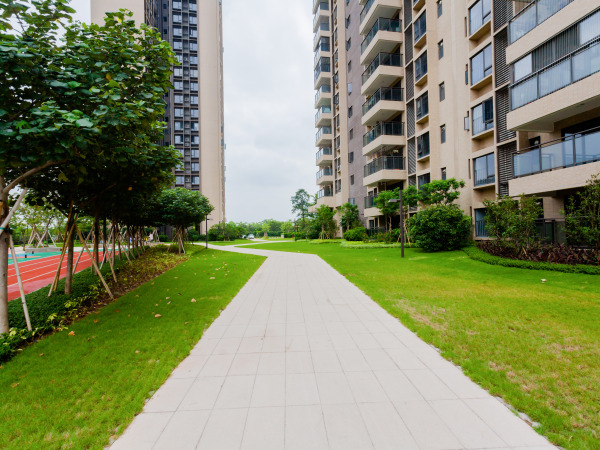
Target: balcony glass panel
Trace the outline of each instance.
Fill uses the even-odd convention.
[[[322,115],[323,114],[329,114],[333,111],[332,110],[330,106],[322,106],[322,107],[318,109],[316,114],[315,117],[315,121],[319,121],[318,120]]]
[[[424,158],[430,154],[430,145],[429,132],[427,132],[417,137],[417,159]]]
[[[383,170],[404,170],[405,168],[404,157],[398,156],[387,156],[374,159],[371,162],[364,166],[364,177],[367,177],[373,174]]]
[[[363,136],[363,146],[366,146],[372,142],[376,139],[383,135],[401,136],[404,135],[404,128],[402,122],[379,122],[368,132]]]
[[[475,209],[475,231],[476,237],[488,237],[488,233],[486,227],[486,210],[482,208],[480,209]]]
[[[316,134],[316,138],[317,142],[323,135],[329,134],[332,134],[332,128],[330,127],[321,127]]]
[[[423,76],[427,74],[427,52],[424,52],[415,62],[415,81],[416,81],[420,80]]]
[[[518,177],[571,166],[581,164],[600,161],[600,129],[595,129],[587,132],[568,136],[558,140],[543,144],[523,151],[513,157],[514,176]]]
[[[469,25],[470,35],[474,34],[477,31],[485,24],[491,20],[491,0],[480,0],[472,6],[469,10]]]
[[[331,72],[330,58],[328,57],[323,57],[317,64],[317,65],[314,72],[314,76],[315,82],[319,76],[322,72]]]
[[[315,98],[315,102],[318,101],[318,100],[323,93],[331,93],[331,86],[329,85],[322,85],[316,92]]]
[[[365,202],[365,209],[370,208],[376,207],[376,205],[375,200],[379,197],[376,195],[369,195],[364,198]]]
[[[333,191],[332,186],[326,186],[326,187],[322,189],[317,192],[317,199],[319,199],[325,197],[332,197],[333,195]]]
[[[384,52],[378,54],[368,66],[365,70],[362,75],[362,82],[364,85],[370,77],[376,70],[380,65],[387,66],[402,67],[402,55],[398,53],[382,53]]]
[[[403,101],[403,88],[394,87],[392,88],[381,88],[372,95],[363,105],[363,115],[367,113],[371,109],[381,100],[390,101]]]
[[[417,42],[426,32],[426,13],[423,13],[414,23],[414,41],[412,42]]]
[[[421,97],[417,98],[416,103],[416,114],[417,120],[418,120],[425,116],[429,114],[428,105],[428,93],[424,93]]]
[[[362,54],[370,44],[375,36],[380,31],[401,32],[402,27],[402,23],[400,20],[383,18],[379,18],[375,23],[367,35],[366,35],[361,44],[361,52]]]
[[[332,149],[330,148],[321,148],[316,154],[316,160],[318,160],[324,156],[331,155],[332,155]]]
[[[363,8],[360,14],[360,21],[362,24],[362,22],[370,10],[374,2],[374,0],[368,0],[364,7]]]
[[[492,66],[493,62],[492,51],[492,45],[490,44],[480,52],[471,58],[471,86],[477,83],[492,73]]]
[[[597,40],[578,50],[549,66],[510,86],[511,110],[514,110],[545,96],[584,78],[600,71],[600,39]]]
[[[476,158],[473,163],[474,167],[474,182],[475,186],[487,185],[488,184],[495,183],[495,161],[494,154],[492,153],[482,157]]]
[[[316,173],[316,179],[317,181],[322,178],[326,176],[330,176],[333,175],[333,172],[331,167],[326,167]]]
[[[533,2],[518,13],[509,23],[509,43],[513,43],[519,39],[540,24],[572,2],[574,0],[538,0]]]

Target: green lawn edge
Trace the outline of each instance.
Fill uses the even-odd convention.
[[[205,330],[219,315],[266,259],[258,256],[209,250],[194,245],[188,253],[190,259],[120,298],[99,311],[71,325],[69,329],[52,335],[29,347],[0,369],[0,390],[2,397],[0,404],[0,448],[12,449],[31,448],[102,448],[119,435],[142,409],[145,402],[166,380],[174,368],[188,355]]]

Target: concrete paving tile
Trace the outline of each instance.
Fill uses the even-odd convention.
[[[342,334],[341,333],[335,334],[331,334],[330,337],[333,344],[334,349],[339,350],[347,350],[358,349],[357,345],[348,332]]]
[[[287,325],[286,330],[286,336],[306,336],[307,332],[305,323],[291,323]]]
[[[263,344],[264,337],[243,337],[239,347],[237,353],[261,353]]]
[[[285,387],[286,379],[285,374],[268,374],[264,375],[260,374],[256,376],[250,405],[253,407],[264,407],[285,406]]]
[[[309,405],[305,406],[286,406],[285,429],[285,450],[321,450],[329,448],[325,427],[322,409],[320,405]]]
[[[254,385],[255,377],[254,375],[246,375],[242,376],[230,376],[226,377],[216,402],[215,405],[215,409],[244,408],[249,407],[252,395]]]
[[[393,360],[396,364],[399,369],[404,370],[422,369],[426,369],[425,365],[410,349],[404,348],[395,348],[393,349],[388,349],[386,350],[388,354]]]
[[[178,410],[208,410],[212,409],[219,394],[225,379],[225,377],[198,377],[191,386],[186,395],[179,405]]]
[[[340,404],[355,403],[354,397],[344,373],[338,372],[336,373],[319,373],[315,374],[317,382],[321,404]]]
[[[315,375],[311,373],[312,374],[286,374],[286,405],[312,405],[320,403]]]
[[[248,325],[248,321],[243,324],[234,324],[230,325],[223,335],[222,338],[240,338],[244,337],[246,329]]]
[[[350,386],[357,403],[368,402],[385,402],[389,400],[379,382],[372,372],[346,372],[346,377]]]
[[[352,350],[338,350],[337,352],[338,358],[342,367],[345,372],[358,371],[367,371],[371,370],[360,350],[356,349]]]
[[[203,334],[203,338],[214,339],[219,339],[223,337],[223,335],[229,327],[229,325],[218,325],[212,324]]]
[[[364,422],[364,421],[356,404],[345,405],[322,405],[326,430],[330,449],[335,450],[349,450],[353,449],[360,450],[374,449]]]
[[[340,364],[338,359],[337,354],[334,350],[323,350],[319,351],[312,351],[311,354],[315,373],[324,372],[342,372],[342,368]]]
[[[173,449],[184,450],[192,450],[196,448],[206,424],[210,415],[210,411],[181,411],[175,412],[153,448],[153,450],[169,450]]]
[[[171,411],[167,413],[143,413],[137,416],[121,437],[110,447],[114,450],[150,450],[154,445],[160,436],[173,414]]]
[[[463,447],[456,437],[448,428],[427,402],[417,401],[413,402],[395,402],[393,403],[401,418],[411,434],[411,435],[421,449],[441,450],[448,449],[459,449]]]
[[[310,351],[310,347],[309,342],[307,336],[303,335],[288,335],[286,338],[286,352],[305,352]]]
[[[233,354],[237,353],[239,347],[242,339],[238,337],[234,338],[221,338],[221,339],[213,351],[213,355],[222,355]]]
[[[429,370],[407,370],[403,372],[426,400],[437,400],[456,399],[457,397],[434,373]]]
[[[360,333],[352,335],[353,338],[356,344],[359,349],[381,349],[382,347],[380,343],[375,339],[371,333],[367,332],[368,333]]]
[[[145,405],[144,408],[144,412],[171,412],[175,411],[194,382],[194,378],[169,378]]]
[[[374,373],[389,399],[393,402],[403,402],[423,400],[423,396],[419,392],[404,374],[402,371],[396,369],[391,371],[375,371]]]
[[[314,368],[310,352],[287,352],[286,355],[286,373],[314,373]]]
[[[197,450],[238,449],[241,444],[248,412],[246,407],[241,409],[233,409],[213,410],[200,439]]]
[[[276,336],[285,336],[286,334],[286,326],[284,322],[277,322],[279,323],[269,322],[265,330],[265,336],[271,337]]]
[[[262,350],[263,353],[268,353],[285,352],[285,336],[268,336],[264,338]]]
[[[310,350],[312,351],[333,350],[334,348],[332,340],[328,334],[317,334],[313,335],[309,334],[308,338],[309,340]]]
[[[383,403],[365,403],[359,404],[359,408],[368,431],[375,450],[396,450],[400,449],[404,450],[417,449],[419,448],[410,433],[408,429],[393,406],[390,402]]]
[[[285,436],[285,407],[269,407],[267,408],[250,408],[248,414],[244,433],[241,446],[241,450],[280,450],[284,448]]]
[[[257,373],[258,366],[260,361],[261,353],[250,353],[246,354],[242,353],[239,353],[235,356],[229,371],[228,375],[232,376],[239,375],[253,375]]]
[[[257,372],[259,374],[284,374],[286,365],[286,355],[283,351],[278,353],[262,353],[261,356]]]
[[[448,386],[459,398],[466,399],[474,398],[475,399],[489,398],[489,393],[480,387],[471,380],[457,367],[450,367],[452,368],[440,369],[432,369],[432,372]]]
[[[383,332],[379,333],[373,333],[373,337],[380,343],[382,348],[387,349],[402,349],[406,348],[398,338],[389,332]]]
[[[212,355],[206,362],[200,373],[200,376],[226,376],[229,369],[234,358],[233,353],[228,355]]]
[[[172,372],[171,377],[176,378],[194,378],[198,376],[207,360],[209,359],[209,355],[190,355],[180,363],[178,367]]]
[[[214,349],[219,342],[220,339],[205,338],[203,337],[193,349],[190,353],[190,355],[211,355]]]
[[[362,353],[372,371],[376,371],[395,370],[398,368],[395,363],[384,349],[361,349]]]

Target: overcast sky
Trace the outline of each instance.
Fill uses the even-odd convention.
[[[312,1],[306,0],[223,0],[225,120],[226,164],[226,214],[229,221],[258,221],[266,219],[286,220],[292,218],[290,198],[300,188],[306,189],[311,195],[316,192],[314,159],[316,150],[314,146],[314,95],[312,75],[313,56],[312,49]],[[89,21],[89,0],[70,0],[80,20]]]

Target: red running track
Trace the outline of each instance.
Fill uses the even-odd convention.
[[[27,294],[51,284],[55,276],[60,259],[60,255],[28,261],[19,261],[19,267],[24,286],[25,293]],[[10,301],[21,297],[14,265],[10,265],[8,272],[8,300]],[[92,266],[91,259],[85,251],[79,261],[76,272],[80,272]],[[66,274],[66,268],[67,262],[65,257],[61,266],[60,279],[64,278]],[[74,263],[79,254],[77,251],[74,256]],[[102,252],[100,252],[100,261],[102,258]]]

